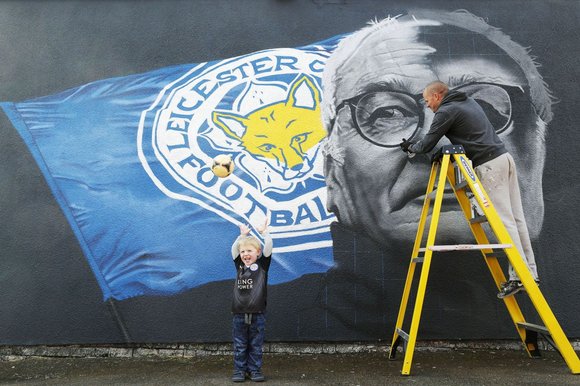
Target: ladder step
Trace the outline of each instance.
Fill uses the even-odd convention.
[[[528,333],[526,339],[526,343],[530,343],[537,348],[537,334],[541,334],[552,347],[558,352],[563,356],[561,352],[548,329],[545,327],[540,325],[524,322],[517,322],[516,324],[521,327],[525,328]],[[540,356],[538,351],[535,356]]]
[[[487,222],[487,220],[486,216],[477,216],[469,220],[471,224],[478,223]]]
[[[468,187],[468,182],[465,180],[455,185],[455,189],[456,191],[459,190],[464,189],[467,185]]]
[[[430,199],[434,199],[436,197],[437,191],[437,187],[435,187],[433,188],[435,189],[426,196]],[[443,192],[446,193],[451,193],[449,192]]]
[[[428,247],[429,250],[441,252],[463,250],[472,250],[495,249],[503,249],[510,248],[513,246],[510,244],[459,244],[455,245],[436,245]],[[427,248],[420,248],[418,252],[425,252]]]
[[[406,332],[399,328],[396,328],[397,334],[403,339],[408,342],[410,338],[409,339],[409,335]]]
[[[534,331],[543,334],[550,335],[550,334],[549,330],[545,327],[540,325],[524,322],[518,322],[517,325],[524,328],[528,330]]]
[[[490,254],[485,254],[485,257],[488,258],[496,258],[496,259],[500,257],[502,257],[505,255],[494,253],[488,253]]]

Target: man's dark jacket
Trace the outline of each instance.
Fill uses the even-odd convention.
[[[507,150],[495,131],[480,105],[472,98],[461,92],[455,91],[449,91],[442,101],[435,115],[429,131],[421,140],[409,147],[410,152],[423,153],[431,151],[442,137],[446,136],[453,145],[463,145],[467,156],[473,163],[474,168],[507,152]]]

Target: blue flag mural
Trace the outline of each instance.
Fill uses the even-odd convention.
[[[326,60],[338,42],[337,38],[297,49],[271,49],[221,61],[165,68],[147,73],[98,81],[53,95],[17,103],[3,103],[2,107],[30,149],[78,239],[106,299],[114,298],[119,300],[142,295],[170,295],[214,281],[232,278],[230,247],[241,223],[259,224],[268,215],[275,247],[269,283],[276,284],[295,279],[307,273],[324,272],[333,264],[329,224],[335,218],[325,210],[326,191],[322,170],[321,144],[325,138],[320,115],[320,79]],[[211,161],[218,154],[231,154],[236,166],[233,174],[226,178],[219,178],[211,172]]]

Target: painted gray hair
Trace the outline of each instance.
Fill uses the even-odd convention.
[[[356,51],[364,39],[375,32],[404,20],[432,20],[481,34],[500,48],[520,66],[529,84],[531,102],[537,114],[543,122],[548,123],[553,119],[552,105],[554,99],[538,70],[539,65],[530,53],[530,49],[522,46],[515,42],[498,28],[490,26],[481,18],[476,16],[465,10],[458,10],[451,12],[435,10],[425,10],[421,9],[411,11],[405,16],[388,17],[380,21],[376,20],[370,21],[367,26],[345,37],[339,44],[337,48],[326,64],[322,79],[322,85],[324,93],[322,108],[322,117],[325,127],[329,128],[330,121],[335,118],[335,82],[337,73],[349,54]]]

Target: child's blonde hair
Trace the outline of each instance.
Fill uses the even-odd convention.
[[[241,247],[249,245],[252,246],[257,250],[261,250],[261,244],[259,240],[255,237],[250,235],[240,238],[238,245],[239,249],[243,248]]]

